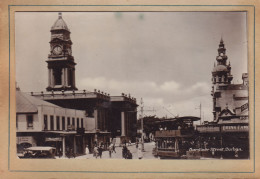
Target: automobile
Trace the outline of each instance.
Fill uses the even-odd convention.
[[[36,147],[31,147],[24,149],[24,153],[21,157],[20,155],[19,158],[44,158],[55,159],[56,148],[55,147],[41,146],[34,146]]]

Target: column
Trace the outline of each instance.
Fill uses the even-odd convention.
[[[48,69],[48,86],[51,87],[52,86],[51,83],[52,85],[51,78],[51,69]]]
[[[47,130],[50,130],[50,116],[47,116]]]
[[[121,113],[121,136],[125,136],[125,113],[123,110]]]
[[[62,154],[64,155],[62,155],[65,159],[65,136],[62,136]]]
[[[96,108],[94,111],[95,125],[95,129],[98,129],[98,110]]]

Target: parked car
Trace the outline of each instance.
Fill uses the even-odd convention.
[[[40,146],[35,146],[37,147],[32,147],[26,148],[23,156],[18,156],[21,158],[50,158],[55,159],[56,148],[52,147]]]

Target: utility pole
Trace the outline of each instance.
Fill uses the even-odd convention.
[[[202,106],[200,101],[200,104],[198,108],[194,108],[197,109],[201,110],[200,111],[200,126],[202,124],[201,120],[202,122],[201,117],[201,112]]]
[[[144,151],[144,133],[143,118],[143,100],[141,97],[141,137],[142,147],[142,151]]]
[[[144,105],[143,100],[141,97],[140,108],[141,106],[140,112],[141,112],[140,116],[141,124],[141,138],[142,150],[144,153],[144,121],[143,120],[144,116],[143,112],[146,111],[151,111],[155,112],[156,110],[155,111],[153,107],[153,110],[144,110]]]

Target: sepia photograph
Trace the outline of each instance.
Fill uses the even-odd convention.
[[[249,128],[248,24],[246,11],[164,11],[150,12],[146,11],[126,12],[76,12],[57,11],[53,12],[14,12],[15,37],[15,75],[16,87],[16,155],[20,160],[38,159],[77,160],[128,159],[139,160],[250,160]]]

